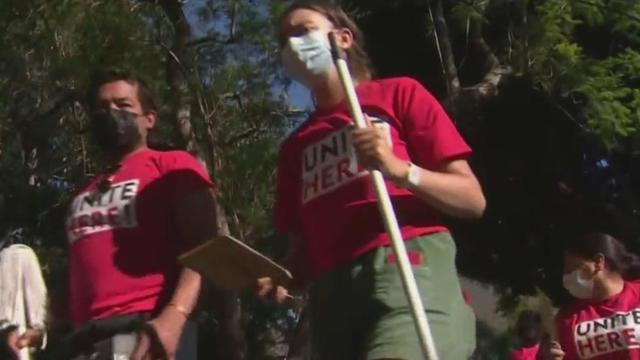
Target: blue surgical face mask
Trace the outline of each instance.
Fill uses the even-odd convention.
[[[317,30],[298,37],[290,37],[282,53],[282,60],[286,71],[290,76],[310,88],[313,77],[325,75],[330,72],[332,65],[332,58],[327,36],[323,31]]]

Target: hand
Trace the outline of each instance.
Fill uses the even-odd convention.
[[[555,360],[561,360],[564,358],[565,354],[562,349],[559,343],[555,341],[554,340],[551,344],[550,352],[550,359]]]
[[[20,338],[17,330],[13,330],[8,334],[6,339],[7,341],[7,347],[10,352],[12,356],[12,359],[19,359],[20,355],[20,350],[21,348],[19,344],[19,340]]]
[[[552,341],[550,336],[547,334],[545,334],[542,339],[539,346],[539,350],[536,359],[539,360],[561,360],[564,358],[565,354],[560,345],[557,341]]]
[[[159,316],[147,323],[148,327],[148,331],[141,333],[137,346],[133,353],[132,359],[137,360],[174,359],[176,354],[178,345],[186,319],[185,315],[180,312],[172,306],[166,306]]]
[[[273,301],[278,304],[282,304],[286,301],[292,298],[287,289],[281,286],[276,286],[271,277],[264,277],[256,280],[256,286],[254,290],[257,295],[263,298]]]
[[[366,117],[368,127],[361,129],[354,129],[352,135],[354,145],[359,164],[368,169],[373,169],[380,170],[385,178],[397,183],[407,178],[409,170],[409,162],[396,157],[391,148],[387,140],[385,132],[373,125],[369,117]]]
[[[18,346],[21,348],[27,347],[28,348],[36,348],[41,346],[43,334],[40,330],[29,328],[19,337],[18,342]]]

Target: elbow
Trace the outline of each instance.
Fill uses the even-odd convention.
[[[471,219],[478,219],[482,218],[485,212],[486,208],[486,200],[483,194],[481,192],[480,194],[474,202],[472,206],[471,215]]]
[[[467,219],[472,220],[476,220],[482,218],[485,212],[486,208],[486,199],[481,189],[479,188],[468,195],[469,202],[468,202],[464,212],[461,217]]]
[[[486,210],[487,202],[482,188],[476,177],[472,175],[466,177],[466,183],[459,195],[465,196],[462,200],[460,198],[462,207],[460,217],[469,220],[476,220],[482,218]]]
[[[474,183],[471,188],[472,190],[470,195],[470,199],[472,199],[470,209],[471,207],[471,219],[476,220],[482,218],[484,214],[486,209],[487,203],[483,190],[479,182],[474,177]]]

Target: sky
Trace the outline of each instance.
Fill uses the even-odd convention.
[[[313,103],[308,89],[294,80],[287,90],[289,105],[294,108],[304,110],[309,110],[313,108]],[[198,24],[197,13],[197,9],[202,6],[204,0],[200,0],[196,1],[190,1],[185,4],[185,13],[189,21],[192,25],[193,34],[195,38],[201,37],[206,35]],[[214,20],[212,24],[214,30],[224,34],[228,28],[228,23],[225,21],[216,21]],[[259,10],[266,15],[270,9],[262,5]],[[278,89],[274,88],[274,90],[279,91]],[[260,5],[258,2],[256,5]]]
[[[299,83],[295,81],[293,81],[291,86],[289,87],[288,92],[290,105],[295,108],[305,109],[313,109],[313,104],[312,99],[310,93],[308,89]]]

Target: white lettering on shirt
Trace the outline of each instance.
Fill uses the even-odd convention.
[[[582,359],[589,359],[597,356],[622,350],[633,349],[640,348],[640,308],[625,312],[618,312],[608,317],[585,321],[578,323],[574,329],[574,337],[577,354]]]
[[[136,203],[135,199],[138,192],[139,184],[139,179],[134,179],[123,182],[112,184],[108,190],[103,192],[96,189],[92,191],[82,193],[73,200],[69,213],[66,226],[67,230],[67,236],[70,243],[74,242],[83,236],[109,230],[127,228],[133,228],[138,225],[135,208]]]
[[[306,147],[303,152],[302,167],[302,203],[304,204],[320,196],[335,190],[353,180],[366,175],[367,171],[359,167],[351,137],[352,126],[346,126],[333,132],[321,140]],[[384,129],[387,142],[392,145],[389,123],[377,118],[370,117],[375,126]]]

